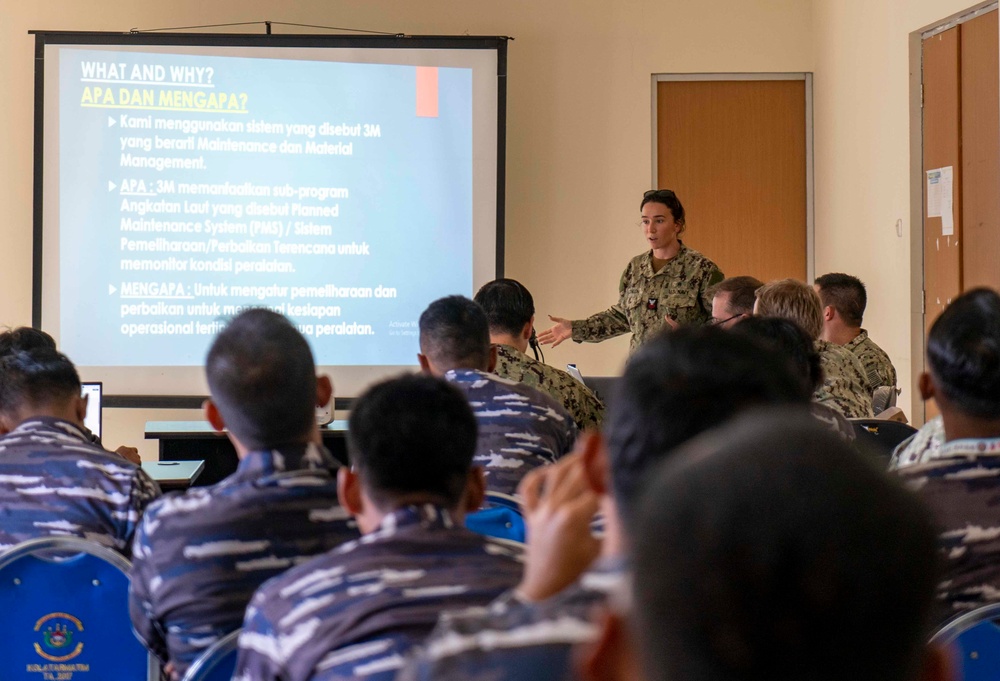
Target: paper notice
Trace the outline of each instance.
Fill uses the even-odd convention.
[[[949,236],[954,234],[953,180],[953,168],[949,166],[941,168],[940,187],[940,199],[941,201],[940,210],[942,222],[942,236]]]
[[[927,210],[926,214],[928,218],[937,218],[941,217],[941,183],[942,169],[926,170],[927,180]]]

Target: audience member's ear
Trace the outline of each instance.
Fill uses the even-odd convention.
[[[577,450],[581,452],[587,483],[594,492],[600,495],[609,494],[609,484],[610,476],[606,445],[604,437],[598,430],[587,430],[579,436]]]
[[[75,415],[78,422],[83,423],[86,416],[89,399],[89,395],[81,395],[76,398],[75,406]]]
[[[952,649],[936,645],[928,645],[924,653],[919,677],[919,681],[955,681],[961,678],[957,672],[958,668]]]
[[[350,514],[356,516],[360,514],[364,511],[364,507],[362,499],[361,482],[357,474],[349,467],[344,466],[338,470],[337,479],[337,492],[340,505]]]
[[[418,362],[423,373],[429,375],[433,375],[431,368],[430,363],[427,357],[423,353],[418,353]]]
[[[472,466],[468,473],[467,480],[462,502],[462,510],[466,513],[471,513],[480,509],[485,501],[486,485],[484,472],[482,467],[478,466]]]
[[[333,396],[333,384],[331,379],[328,375],[324,374],[317,377],[316,388],[316,407],[322,407],[330,403]]]
[[[491,344],[489,353],[490,352],[487,370],[490,373],[494,372],[497,362],[497,347]]]
[[[823,317],[824,321],[829,321],[833,320],[835,314],[835,310],[833,306],[825,306],[823,309]]]
[[[918,385],[919,390],[922,400],[926,401],[935,397],[935,388],[933,380],[929,372],[922,372],[919,378]]]
[[[579,646],[575,652],[575,664],[578,678],[584,681],[640,681],[642,678],[635,655],[635,650],[624,619],[621,615],[606,609],[596,615],[598,634],[593,642]]]
[[[213,428],[217,431],[221,431],[225,430],[225,423],[217,407],[211,399],[211,398],[204,400],[202,407],[206,419]]]
[[[529,321],[525,324],[520,333],[520,337],[525,340],[530,340],[533,331],[534,317],[533,314]]]

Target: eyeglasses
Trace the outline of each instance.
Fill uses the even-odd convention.
[[[646,191],[643,195],[643,200],[654,196],[663,198],[672,199],[676,199],[675,193],[671,190],[667,189],[654,189]]]
[[[707,325],[715,326],[719,325],[724,324],[734,319],[744,316],[742,313],[731,316],[730,318],[719,320],[714,318],[709,321]]]

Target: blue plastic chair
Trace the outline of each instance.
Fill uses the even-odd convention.
[[[472,531],[492,537],[521,543],[525,542],[526,530],[524,521],[520,508],[520,504],[516,497],[499,493],[487,492],[483,510],[466,515],[466,527]]]
[[[67,672],[74,672],[73,678],[89,678],[104,681],[154,679],[159,677],[159,666],[133,632],[128,609],[129,562],[111,549],[78,538],[52,537],[25,541],[0,554],[0,644],[1,676],[6,681],[38,681],[48,672],[52,678],[68,678]]]
[[[1000,604],[990,604],[959,616],[946,623],[931,639],[932,644],[951,646],[955,649],[955,659],[960,667],[961,675],[958,681],[994,681],[1000,677],[1000,627],[997,622],[1000,618]]]
[[[182,681],[230,681],[235,670],[238,650],[238,638],[241,630],[236,630],[219,640],[205,651],[188,669]]]

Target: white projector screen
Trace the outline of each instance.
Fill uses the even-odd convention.
[[[338,397],[353,397],[374,380],[416,366],[418,316],[430,301],[450,293],[471,296],[478,286],[502,274],[506,39],[473,37],[344,37],[36,32],[36,103],[34,324],[52,334],[86,380],[103,382],[105,393],[155,406],[149,397],[205,396],[204,358],[215,333],[243,307],[266,306],[290,317],[310,342],[319,365],[333,377]]]

